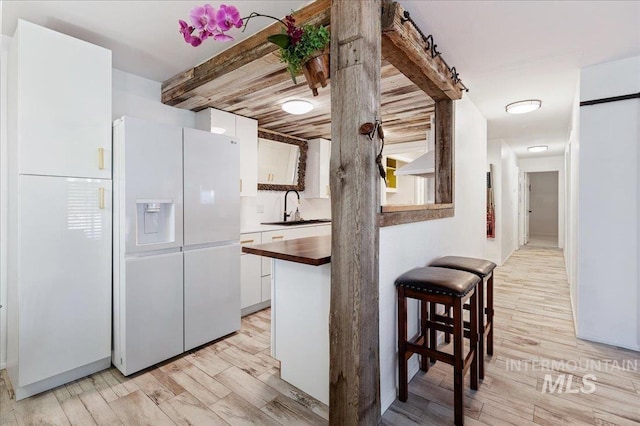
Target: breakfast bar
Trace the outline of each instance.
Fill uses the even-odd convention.
[[[271,342],[272,356],[281,362],[281,378],[324,403],[328,405],[329,395],[329,317],[331,274],[330,264],[331,252],[331,236],[318,236],[259,245],[242,247],[243,252],[272,258],[271,290],[272,294],[271,327],[272,331]]]

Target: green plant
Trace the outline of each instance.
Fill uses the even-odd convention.
[[[230,41],[234,38],[226,33],[231,29],[243,27],[243,32],[252,18],[259,17],[264,17],[279,21],[285,27],[282,33],[269,36],[268,41],[273,43],[280,48],[280,57],[282,62],[288,64],[288,70],[294,83],[297,83],[295,77],[301,70],[305,62],[309,60],[315,52],[324,50],[330,42],[330,32],[326,27],[310,25],[305,25],[301,27],[295,25],[295,19],[290,15],[286,16],[284,21],[275,17],[254,12],[244,18],[240,18],[240,13],[236,7],[229,5],[223,5],[217,10],[209,4],[192,8],[190,15],[191,26],[185,20],[179,20],[180,32],[183,36],[185,41],[195,47],[199,46],[203,41],[209,38],[218,41]]]
[[[282,34],[273,35],[268,38],[269,41],[277,45],[280,49],[280,57],[282,62],[288,64],[288,70],[294,83],[296,83],[296,76],[301,70],[304,63],[310,59],[316,52],[324,50],[328,45],[330,41],[330,31],[325,27],[320,26],[306,25],[301,28],[296,27],[292,31],[293,22],[293,18],[287,15],[287,32]],[[298,40],[295,36],[295,29],[300,31]]]

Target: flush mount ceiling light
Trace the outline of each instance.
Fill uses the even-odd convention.
[[[549,147],[545,145],[542,145],[538,146],[531,146],[526,149],[530,152],[534,152],[534,153],[546,151],[548,148]]]
[[[221,127],[213,126],[212,126],[210,130],[212,134],[213,133],[220,134],[224,134],[226,131],[226,129]]]
[[[310,102],[303,100],[293,100],[283,103],[282,109],[290,114],[299,115],[304,114],[312,110],[315,107]]]
[[[531,112],[536,110],[541,107],[541,100],[531,99],[533,100],[525,100],[512,103],[506,106],[506,112],[512,114],[521,114]]]

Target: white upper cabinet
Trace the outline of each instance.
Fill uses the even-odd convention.
[[[241,196],[256,197],[257,193],[258,144],[258,124],[257,120],[252,119],[240,116],[236,116],[236,135],[240,141],[240,164]]]
[[[221,133],[228,136],[236,136],[240,143],[240,196],[254,197],[257,196],[258,138],[258,120],[236,115],[225,111],[209,108],[196,113],[196,128],[216,133]]]
[[[12,53],[17,60],[17,66],[12,70],[18,74],[13,78],[9,90],[17,100],[17,119],[20,130],[19,141],[19,173],[41,175],[100,178],[111,179],[111,122],[112,108],[111,51],[19,19],[13,47],[18,50]]]
[[[208,131],[212,133],[223,134],[227,136],[237,136],[236,131],[236,115],[225,111],[212,108],[207,108],[196,113],[195,123],[195,127],[200,130]]]
[[[330,190],[329,173],[331,145],[331,141],[324,139],[313,139],[308,141],[307,163],[306,165],[305,198],[330,198]]]

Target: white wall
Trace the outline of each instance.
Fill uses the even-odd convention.
[[[502,140],[492,140],[488,142],[487,159],[487,171],[491,163],[494,167],[493,183],[495,206],[495,238],[487,240],[487,257],[498,265],[502,265],[518,247],[517,238],[518,208],[518,164],[516,155],[510,147]]]
[[[530,208],[532,212],[529,225],[530,229],[530,235],[559,237],[558,226],[559,216],[558,211],[559,205],[558,201],[559,181],[557,172],[534,172],[529,174],[531,188],[530,193]]]
[[[578,227],[579,219],[578,215],[579,169],[579,147],[580,143],[579,139],[580,107],[580,82],[578,81],[576,85],[576,90],[573,103],[569,141],[565,150],[565,172],[566,194],[565,213],[566,233],[564,250],[567,276],[570,284],[570,292],[575,326],[577,331],[577,319],[578,293],[577,289],[578,275]]]
[[[396,308],[397,302],[394,281],[402,273],[412,268],[425,265],[436,258],[446,255],[458,255],[485,258],[486,234],[486,179],[487,133],[486,120],[468,98],[464,98],[455,104],[455,217],[451,218],[380,228],[380,237],[380,378],[382,409],[383,413],[387,409],[396,397],[397,381],[397,353]],[[415,304],[409,304],[409,334],[416,333],[418,324],[418,314]],[[416,368],[415,361],[412,368]]]
[[[8,175],[7,152],[7,113],[6,109],[7,105],[7,64],[8,50],[11,39],[3,35],[1,39],[0,50],[0,160],[0,304],[2,307],[0,310],[0,369],[5,368],[7,353],[6,347],[7,339],[6,333],[7,311],[6,305],[7,295],[7,230],[7,195],[8,191],[7,184]]]
[[[112,100],[113,120],[120,118],[123,114],[162,123],[184,127],[195,127],[195,113],[191,111],[172,107],[161,103],[161,83],[140,77],[117,69],[113,69],[112,79],[113,95]]]
[[[489,140],[487,148],[487,171],[491,170],[489,165],[493,165],[493,193],[495,209],[495,238],[487,238],[486,249],[486,257],[498,265],[502,264],[502,232],[501,227],[503,214],[502,209],[502,143],[500,140]]]
[[[555,156],[553,157],[547,157],[525,158],[519,160],[519,165],[521,176],[521,181],[524,182],[523,175],[526,173],[545,172],[558,171],[558,176],[558,248],[564,248],[565,244],[565,211],[566,199],[565,192],[566,188],[565,179],[565,160],[563,156]],[[520,189],[524,191],[525,187]]]
[[[603,104],[580,107],[579,193],[578,266],[578,337],[633,349],[640,350],[640,317],[639,236],[640,209],[639,180],[640,98]],[[580,101],[631,94],[640,92],[640,56],[584,68],[581,72]]]
[[[501,149],[502,169],[501,177],[502,217],[501,223],[502,245],[502,255],[500,265],[504,264],[515,250],[518,248],[518,160],[512,149],[503,141]]]

